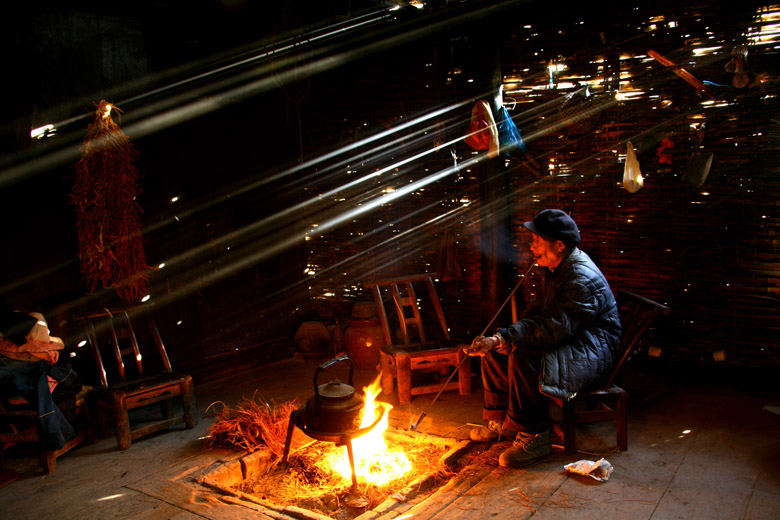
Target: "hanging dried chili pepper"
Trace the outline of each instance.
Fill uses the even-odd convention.
[[[105,101],[101,100],[94,115],[94,121],[88,128],[81,150],[81,158],[76,165],[76,178],[72,193],[72,202],[76,208],[79,245],[80,264],[84,282],[91,294],[100,285],[106,288],[114,288],[119,296],[126,301],[137,301],[149,291],[149,279],[141,234],[142,220],[142,210],[136,198],[141,192],[138,171],[134,164],[138,153],[112,117],[112,112],[122,112]]]

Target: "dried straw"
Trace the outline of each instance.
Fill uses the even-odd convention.
[[[258,399],[256,394],[250,398],[244,397],[236,406],[229,406],[222,402],[212,403],[208,408],[206,412],[218,403],[222,405],[222,409],[212,415],[218,417],[209,429],[209,434],[206,442],[209,447],[220,445],[231,445],[239,447],[251,453],[264,446],[280,457],[283,453],[290,414],[299,407],[300,403],[299,399],[278,403],[274,401],[268,402],[262,399]]]

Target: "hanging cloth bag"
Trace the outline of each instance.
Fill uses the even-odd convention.
[[[627,145],[627,150],[623,178],[623,185],[625,189],[631,193],[635,193],[643,187],[644,181],[640,170],[639,163],[636,157],[632,143],[628,140]]]
[[[498,134],[496,123],[489,105],[485,100],[479,100],[472,109],[471,121],[465,141],[467,145],[476,150],[488,150],[488,155],[491,159],[497,156],[499,147]]]

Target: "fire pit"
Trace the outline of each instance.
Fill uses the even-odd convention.
[[[388,415],[392,405],[376,402],[375,397],[381,392],[379,378],[365,390],[364,400],[355,395],[353,383],[354,364],[346,355],[322,364],[314,374],[314,394],[305,407],[292,412],[289,420],[282,464],[287,464],[293,433],[295,426],[312,439],[346,447],[348,467],[353,490],[358,487],[357,469],[362,467],[361,476],[370,481],[384,483],[409,471],[410,465],[402,451],[388,457],[386,445],[382,437],[388,423]],[[321,372],[334,365],[347,361],[350,365],[348,385],[337,380],[321,385],[317,383]],[[347,471],[342,457],[335,457],[330,462],[342,475]],[[380,459],[385,459],[380,472],[377,471],[376,462]],[[358,461],[354,455],[358,446]]]
[[[344,450],[329,441],[316,441],[290,455],[287,468],[279,464],[279,459],[267,450],[259,450],[238,460],[222,464],[199,478],[198,482],[224,495],[223,500],[262,511],[269,510],[296,518],[332,518],[338,520],[369,518],[376,513],[393,516],[401,514],[426,498],[455,473],[461,457],[470,446],[469,442],[406,431],[388,430],[384,435],[392,449],[398,448],[406,452],[413,466],[412,470],[402,477],[382,485],[370,484],[361,477],[356,490],[349,479],[334,471],[329,474],[322,470],[322,461],[335,451]]]
[[[354,367],[348,357],[344,357],[325,362],[314,374],[314,394],[303,407],[288,407],[289,421],[273,421],[286,431],[283,453],[279,459],[281,450],[263,448],[241,459],[240,463],[216,470],[198,481],[228,495],[239,498],[242,505],[255,504],[262,509],[271,509],[289,514],[289,509],[312,510],[314,514],[303,518],[319,518],[323,515],[340,520],[349,520],[375,508],[396,510],[415,496],[435,486],[454,472],[454,464],[469,442],[430,436],[415,432],[388,430],[389,416],[392,405],[374,400],[381,393],[380,376],[364,390],[364,396],[357,396],[352,385]],[[321,385],[318,379],[325,370],[338,363],[350,363],[348,385],[336,380]]]

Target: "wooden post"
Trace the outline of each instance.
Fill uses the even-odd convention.
[[[481,160],[477,167],[479,186],[482,258],[481,265],[481,303],[482,320],[484,324],[494,316],[505,296],[503,293],[510,284],[511,268],[511,247],[510,214],[507,197],[511,191],[503,157],[500,153],[497,158]],[[474,80],[477,90],[490,105],[495,115],[502,80],[500,44],[496,34],[487,23],[479,34],[473,36],[475,64]]]

